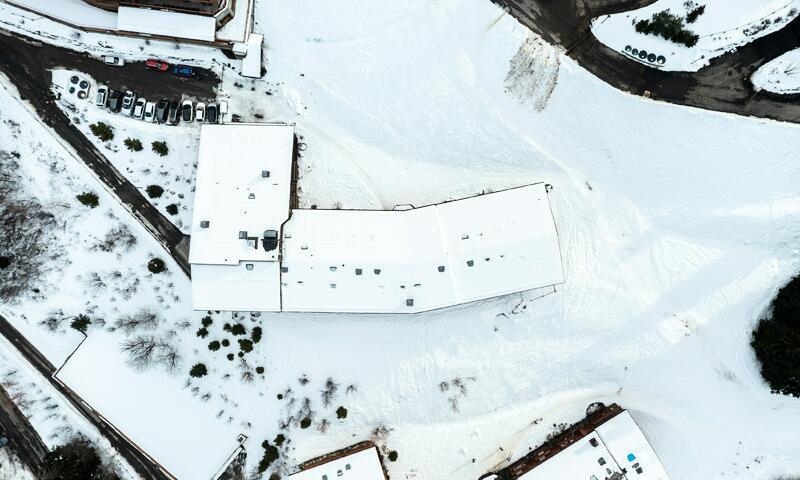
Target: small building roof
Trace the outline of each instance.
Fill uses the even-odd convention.
[[[556,477],[568,480],[610,479],[621,480],[670,480],[651,446],[627,410],[622,411],[595,429],[595,430],[521,476],[518,480],[551,480]]]
[[[262,62],[262,53],[263,35],[250,33],[246,45],[246,55],[242,60],[242,67],[241,74],[246,77],[257,78],[261,78]]]
[[[359,450],[352,453],[337,457],[329,461],[318,464],[289,476],[289,480],[386,480],[376,447],[372,446],[368,448]]]
[[[197,15],[154,9],[119,6],[117,20],[117,29],[123,31],[211,42],[215,41],[216,27],[216,19],[212,16]]]

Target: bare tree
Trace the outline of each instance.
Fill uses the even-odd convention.
[[[244,383],[251,383],[254,379],[254,373],[252,369],[245,359],[241,357],[239,364],[240,376],[240,380]]]
[[[151,330],[155,329],[161,321],[159,315],[145,307],[133,314],[127,314],[122,316],[114,323],[115,327],[124,331],[126,335],[128,335],[140,329]]]
[[[321,400],[324,407],[326,408],[330,407],[339,387],[334,381],[332,377],[329,377],[326,381],[324,389],[321,392]]]
[[[98,272],[90,272],[87,277],[83,282],[87,289],[92,292],[97,293],[101,291],[108,286]]]
[[[121,345],[121,351],[128,355],[128,363],[133,367],[137,369],[146,369],[156,365],[160,365],[168,372],[173,373],[177,371],[180,365],[181,358],[175,346],[158,338],[153,335],[140,335],[124,341]]]

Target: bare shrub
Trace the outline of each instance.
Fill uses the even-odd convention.
[[[119,224],[107,232],[103,240],[96,243],[93,247],[95,249],[106,252],[113,252],[119,249],[123,252],[127,252],[137,244],[137,239],[126,224]]]
[[[143,308],[133,314],[127,314],[122,316],[114,323],[115,327],[122,330],[127,335],[141,329],[148,330],[152,330],[156,328],[161,321],[161,319],[158,314],[146,308]]]
[[[180,355],[174,345],[159,338],[153,335],[140,335],[124,341],[121,345],[121,352],[128,356],[128,364],[137,369],[143,370],[155,366],[160,366],[170,373],[175,373],[179,368],[181,359]]]
[[[326,408],[330,407],[339,387],[330,376],[326,381],[324,389],[321,392],[321,397],[322,405]]]
[[[55,268],[56,260],[64,254],[64,249],[59,241],[52,241],[53,232],[63,228],[63,220],[45,209],[38,199],[22,191],[24,183],[19,171],[19,164],[14,155],[0,150],[0,301],[7,303],[15,303],[25,294],[39,295],[47,272]]]

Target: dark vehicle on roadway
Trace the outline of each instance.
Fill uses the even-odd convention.
[[[194,118],[194,108],[193,103],[189,100],[187,100],[182,103],[181,108],[181,114],[183,122],[191,122]]]
[[[163,99],[158,101],[156,106],[155,115],[157,122],[162,124],[167,122],[169,113],[169,102],[165,99]]]
[[[216,103],[209,103],[206,109],[206,122],[214,124],[218,123],[218,111]]]
[[[195,71],[193,67],[185,65],[175,65],[173,68],[172,73],[177,76],[185,77],[189,78],[195,76]]]
[[[122,93],[119,91],[111,91],[109,96],[107,105],[109,110],[113,112],[119,112],[121,108],[122,104]]]
[[[148,59],[145,64],[148,69],[164,72],[168,70],[169,66],[166,62],[154,59]]]
[[[168,121],[170,124],[175,125],[179,123],[180,119],[180,108],[178,102],[171,102],[169,106]]]

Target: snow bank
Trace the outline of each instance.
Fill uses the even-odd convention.
[[[796,49],[790,51],[767,63],[762,66],[752,75],[751,80],[756,90],[764,90],[775,93],[784,94],[792,94],[800,92],[800,49]]]
[[[611,48],[654,67],[672,71],[696,71],[709,64],[709,60],[781,28],[797,15],[800,5],[799,0],[737,0],[734,4],[726,0],[659,0],[648,6],[637,10],[596,18],[593,23],[592,31],[599,40]],[[706,7],[694,23],[685,22],[685,28],[699,36],[698,43],[691,48],[659,37],[636,32],[635,25],[639,20],[649,20],[654,13],[666,10],[685,19],[691,11],[700,7]],[[627,47],[666,57],[663,65],[638,59]]]

